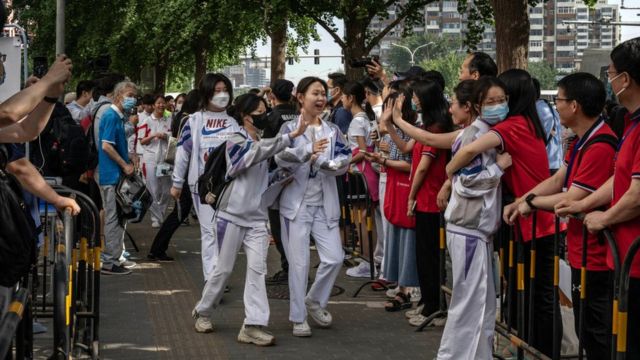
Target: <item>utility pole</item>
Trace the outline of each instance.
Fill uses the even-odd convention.
[[[56,0],[56,55],[65,54],[65,38],[64,40],[65,32],[65,0]]]

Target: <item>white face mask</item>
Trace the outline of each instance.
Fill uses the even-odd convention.
[[[175,111],[177,112],[180,112],[182,108],[182,104],[183,105],[181,102],[179,105],[178,103],[175,107]]]
[[[607,79],[609,84],[610,84],[612,88],[613,90],[612,83],[612,82],[618,78],[625,73],[623,72],[620,73],[612,78],[609,78]],[[619,97],[620,94],[626,90],[626,88],[623,88],[616,93],[615,92],[616,97]]]
[[[228,92],[221,92],[216,94],[210,99],[210,103],[216,107],[219,108],[226,108],[229,103],[230,97]]]

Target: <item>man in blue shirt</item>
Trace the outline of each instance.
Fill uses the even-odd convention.
[[[335,123],[340,129],[345,136],[347,134],[352,117],[351,111],[344,109],[341,99],[343,93],[342,90],[347,83],[347,79],[345,75],[340,73],[332,73],[328,75],[328,92],[327,96],[329,104],[331,108],[331,112],[329,116],[329,122]]]
[[[131,175],[134,171],[134,166],[129,162],[128,153],[128,146],[124,128],[125,113],[129,113],[136,103],[137,88],[135,84],[126,80],[117,84],[113,92],[113,102],[103,115],[100,122],[98,135],[99,141],[98,183],[100,186],[105,214],[104,234],[105,238],[105,243],[102,256],[103,265],[101,270],[102,274],[121,275],[131,274],[130,268],[136,265],[133,261],[120,260],[123,252],[124,230],[125,223],[119,219],[117,211],[116,196],[115,190],[122,174]]]

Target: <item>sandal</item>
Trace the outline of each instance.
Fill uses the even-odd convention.
[[[385,303],[385,310],[389,312],[394,312],[403,310],[408,309],[412,307],[411,298],[410,294],[406,294],[399,292],[394,299],[390,300]]]

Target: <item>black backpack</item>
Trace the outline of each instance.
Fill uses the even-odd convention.
[[[198,178],[197,189],[201,204],[208,204],[217,209],[220,200],[224,191],[233,179],[226,176],[227,171],[226,152],[227,143],[226,141],[209,153],[203,174]]]
[[[37,142],[37,146],[40,150],[40,155],[36,150],[36,156],[42,156],[42,165],[45,175],[64,177],[72,175],[79,175],[86,171],[89,160],[89,146],[82,126],[75,122],[67,108],[62,103],[56,103],[48,124],[42,132]]]
[[[99,102],[95,107],[95,109],[88,118],[83,120],[83,126],[87,126],[85,133],[86,133],[86,140],[88,145],[88,149],[87,170],[93,170],[97,167],[98,163],[98,150],[97,145],[95,140],[94,121],[97,114],[100,109],[105,105],[110,105],[111,103],[107,101]]]
[[[27,275],[35,261],[36,257],[35,247],[36,241],[36,233],[35,224],[23,200],[21,187],[14,177],[4,170],[8,159],[8,152],[3,144],[0,148],[0,217],[1,221],[0,232],[0,286],[13,287],[23,276]]]

